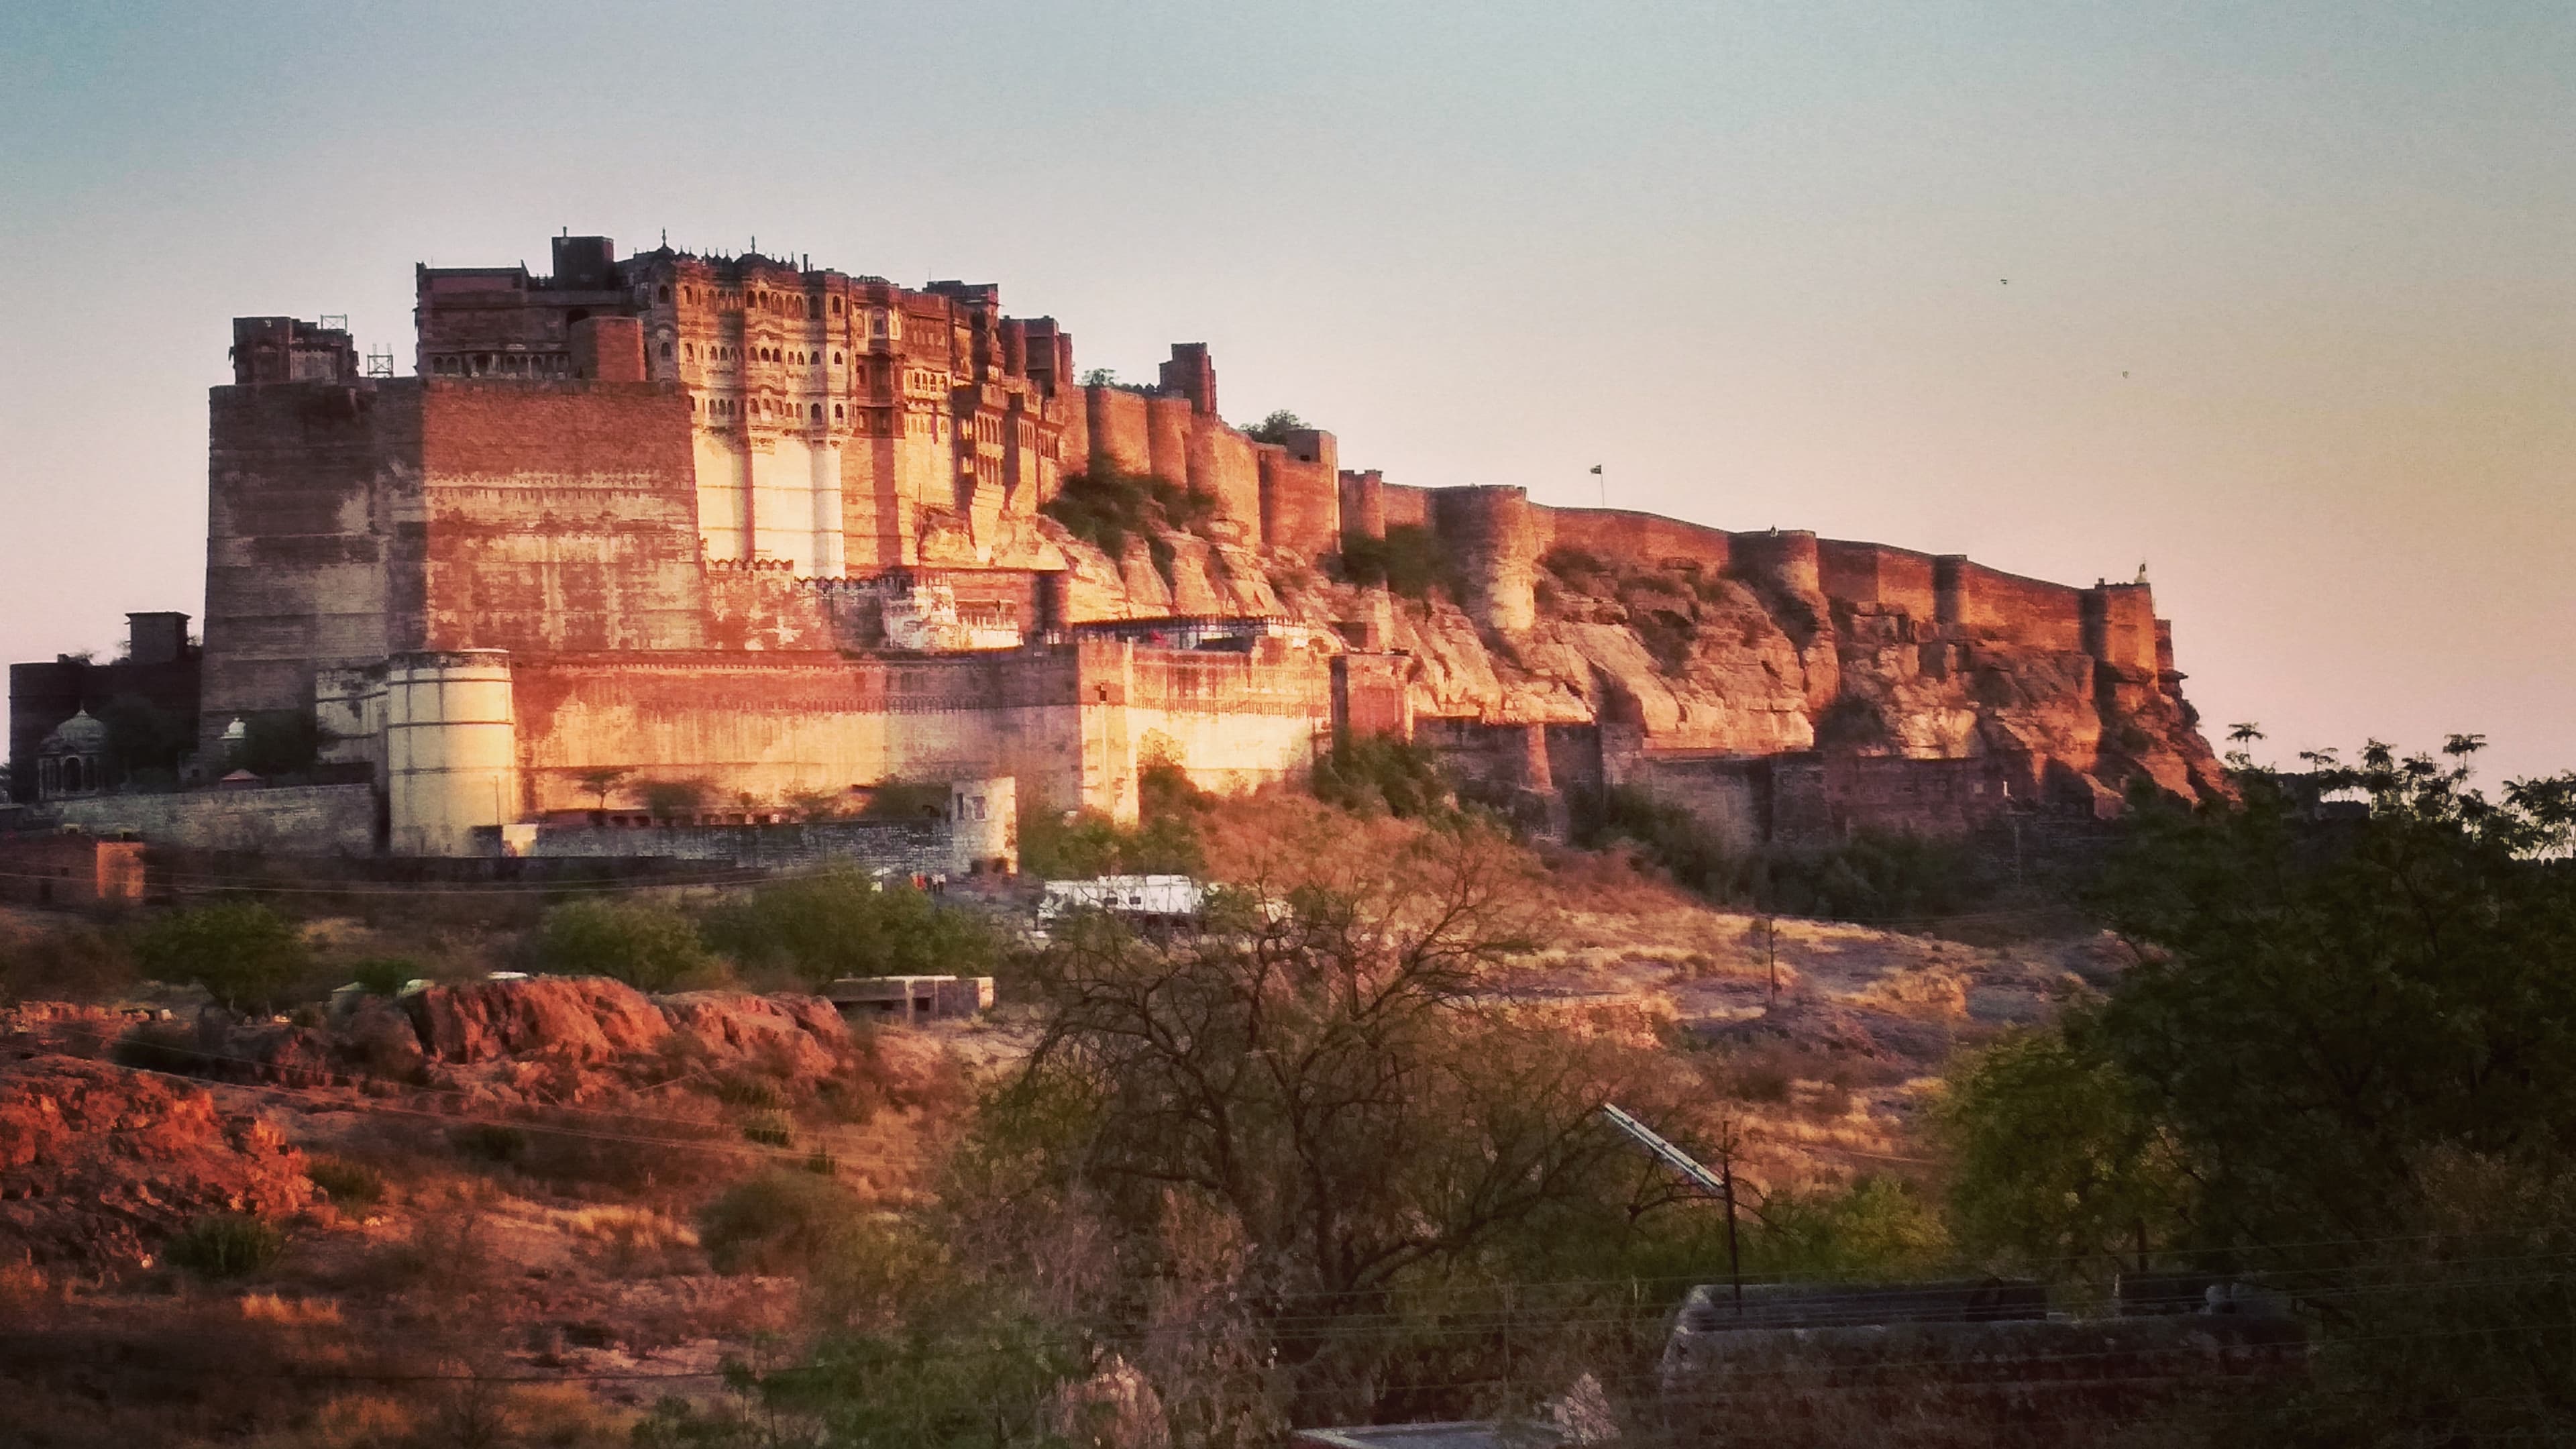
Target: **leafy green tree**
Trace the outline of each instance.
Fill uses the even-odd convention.
[[[790,790],[784,797],[786,805],[802,820],[810,823],[831,820],[842,814],[847,804],[847,795],[839,790]]]
[[[643,902],[585,899],[568,902],[547,911],[529,942],[529,956],[540,969],[558,974],[605,976],[646,991],[667,991],[716,976],[716,964],[704,949],[695,924],[675,910]]]
[[[265,711],[247,718],[243,738],[232,747],[229,766],[266,778],[301,774],[314,768],[326,735],[309,711]]]
[[[1383,585],[1396,595],[1426,601],[1436,587],[1454,599],[1461,594],[1454,562],[1434,531],[1420,524],[1389,525],[1382,538],[1350,532],[1342,537],[1338,568],[1344,580],[1363,585]]]
[[[1211,802],[1178,764],[1167,759],[1148,759],[1139,770],[1139,820],[1135,826],[1121,826],[1102,813],[1085,810],[1069,818],[1034,809],[1023,813],[1019,827],[1021,869],[1041,879],[1081,879],[1107,874],[1197,874],[1205,869],[1204,823]]]
[[[193,734],[178,717],[138,695],[122,694],[109,701],[97,716],[108,729],[109,748],[119,779],[175,783],[178,764],[194,743]]]
[[[414,958],[398,956],[372,956],[352,962],[348,968],[349,980],[370,994],[385,997],[396,997],[410,981],[427,977],[428,967]]]
[[[2017,1034],[1965,1059],[1955,1070],[1940,1115],[1957,1173],[1951,1207],[1962,1246],[2011,1256],[2052,1271],[2069,1264],[2098,1280],[2143,1258],[2150,1247],[2174,1243],[2186,1219],[2190,1177],[2175,1145],[2153,1116],[2137,1084],[2096,1049],[2081,1015],[2058,1029]]]
[[[837,978],[919,974],[982,974],[990,971],[1002,953],[1001,934],[985,918],[967,910],[943,906],[922,892],[906,887],[883,889],[864,872],[845,868],[764,885],[711,911],[701,927],[706,941],[744,966],[783,966],[815,986]]]
[[[2243,804],[2188,813],[2141,790],[2134,837],[2102,882],[2101,904],[2140,957],[2102,1002],[2051,1031],[2005,1045],[1968,1067],[1947,1113],[1961,1148],[1953,1207],[1971,1236],[2039,1258],[2116,1253],[2124,1220],[2162,1260],[2255,1274],[2291,1292],[2326,1332],[2316,1382],[2257,1437],[2288,1444],[2423,1444],[2565,1437],[2576,1429],[2576,1276],[2567,1257],[2576,1181],[2576,774],[2509,782],[2495,799],[2467,786],[2467,749],[2404,757],[2373,741],[2348,768],[2330,751],[2307,752],[2308,776],[2240,770]],[[2348,791],[2368,802],[2366,818],[2318,817],[2315,800]]]
[[[2244,775],[2245,806],[2192,815],[2141,795],[2137,837],[2106,878],[2102,897],[2113,922],[2144,954],[2098,1015],[2099,1052],[2146,1093],[2151,1112],[2173,1132],[2199,1181],[2200,1232],[2222,1241],[2287,1242],[2321,1235],[2371,1237],[2394,1230],[2420,1202],[2413,1159],[2438,1143],[2485,1155],[2576,1150],[2576,878],[2563,857],[2576,816],[2576,775],[2510,784],[2497,802],[2465,787],[2465,771],[2372,743],[2357,768],[2328,771],[2316,785],[2362,793],[2370,814],[2347,829],[2310,827],[2301,797],[2262,772]]]
[[[1337,740],[1329,754],[1315,763],[1312,786],[1318,798],[1361,814],[1389,814],[1401,818],[1430,818],[1445,815],[1454,808],[1453,792],[1436,754],[1428,746],[1381,733]]]
[[[862,815],[864,819],[917,821],[938,818],[946,812],[951,789],[946,783],[935,781],[886,781],[870,789]]]
[[[1130,538],[1142,537],[1154,548],[1157,563],[1168,575],[1170,551],[1156,535],[1162,529],[1188,530],[1213,517],[1214,501],[1210,496],[1153,476],[1126,473],[1112,468],[1096,468],[1087,473],[1066,477],[1057,495],[1041,505],[1041,511],[1114,559],[1125,555]]]
[[[1278,408],[1245,430],[1246,436],[1256,442],[1283,446],[1291,433],[1306,429],[1309,425],[1292,410]]]
[[[668,821],[696,815],[710,792],[706,781],[691,779],[644,781],[637,788],[637,793],[650,816],[657,821]]]
[[[164,915],[145,926],[136,938],[135,956],[147,974],[160,980],[201,984],[221,1003],[234,1010],[270,1010],[280,1003],[287,988],[307,972],[313,961],[300,927],[264,905],[248,901],[226,901]]]

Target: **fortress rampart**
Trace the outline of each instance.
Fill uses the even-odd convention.
[[[1799,530],[1730,532],[1640,512],[1531,505],[1519,489],[1489,487],[1422,490],[1344,474],[1343,498],[1372,500],[1386,526],[1428,523],[1467,576],[1470,611],[1495,628],[1524,628],[1519,578],[1555,549],[1579,550],[1599,560],[1651,567],[1679,566],[1761,582],[1784,592],[1834,603],[1898,609],[1926,627],[1949,627],[2045,649],[2086,652],[2101,662],[2149,676],[2171,669],[2169,624],[2155,617],[2151,588],[2143,582],[2077,588],[1997,571],[1956,556],[1937,556],[1882,544],[1827,539]]]
[[[1864,818],[1942,824],[2029,794],[2042,777],[2098,800],[2108,724],[2145,720],[2175,746],[2150,764],[2176,790],[2206,752],[2178,695],[2170,632],[2144,582],[2071,589],[1944,556],[1790,530],[1728,531],[1632,511],[1538,506],[1518,487],[1414,488],[1344,464],[1336,437],[1312,428],[1260,442],[1219,416],[1216,364],[1204,344],[1176,343],[1153,388],[1076,382],[1071,337],[1053,319],[1005,317],[996,287],[949,281],[914,288],[763,256],[702,257],[664,249],[620,261],[606,239],[560,237],[550,277],[510,268],[418,270],[419,376],[362,379],[346,334],[279,317],[236,322],[234,383],[212,390],[201,756],[216,759],[258,717],[311,719],[334,768],[374,767],[391,850],[453,854],[503,828],[602,803],[583,776],[700,782],[719,799],[831,795],[895,780],[1013,777],[1028,808],[1134,814],[1141,766],[1163,758],[1219,790],[1297,776],[1336,734],[1420,734],[1515,804],[1628,780],[1671,780],[1724,816],[1781,832]],[[1204,496],[1213,521],[1138,538],[1109,558],[1042,513],[1069,477],[1112,472],[1161,479]],[[1331,583],[1345,539],[1421,529],[1443,561],[1455,601],[1399,602],[1384,588]],[[1541,606],[1587,554],[1594,571],[1685,575],[1675,606],[1593,600],[1572,620]],[[1716,748],[1768,758],[1758,811],[1741,769],[1684,762]],[[1950,760],[1938,781],[1906,770]]]

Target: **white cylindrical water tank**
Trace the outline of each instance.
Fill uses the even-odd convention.
[[[498,849],[497,826],[516,820],[521,812],[511,675],[507,650],[468,650],[400,654],[387,660],[384,725],[390,847],[397,855],[470,856]],[[487,842],[476,839],[478,828],[491,832]]]

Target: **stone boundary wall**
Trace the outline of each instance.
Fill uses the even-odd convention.
[[[1334,722],[1333,655],[1264,638],[1251,653],[1143,648],[1115,639],[1085,639],[1073,645],[955,656],[871,660],[832,654],[723,653],[551,656],[513,659],[513,693],[525,813],[592,808],[598,797],[579,783],[583,772],[604,767],[630,771],[611,796],[629,798],[650,781],[700,780],[718,803],[740,792],[765,800],[889,781],[1013,774],[1032,806],[1132,812],[1136,771],[1156,748],[1174,755],[1204,787],[1230,790],[1290,776],[1311,765],[1316,741]]]
[[[0,902],[25,905],[71,907],[118,901],[141,902],[146,896],[145,844],[56,831],[21,833],[0,828]]]
[[[377,796],[373,785],[358,783],[103,796],[52,802],[60,821],[99,835],[131,831],[148,844],[190,849],[365,856],[376,848]]]
[[[1262,539],[1268,547],[1292,550],[1310,559],[1338,551],[1342,529],[1341,491],[1338,470],[1329,454],[1318,460],[1300,459],[1284,449],[1263,446],[1259,456],[1259,501]]]
[[[523,854],[531,858],[666,859],[721,862],[745,868],[812,868],[842,863],[904,875],[953,871],[951,825],[944,821],[834,821],[787,825],[660,826],[640,828],[540,829]]]
[[[1266,454],[1269,450],[1212,415],[1189,415],[1183,480],[1190,489],[1215,498],[1218,516],[1241,523],[1252,540],[1265,539]]]
[[[1146,396],[1117,386],[1085,386],[1084,391],[1088,447],[1085,457],[1088,466],[1106,465],[1131,475],[1150,475],[1153,469]]]
[[[513,661],[520,758],[529,812],[588,808],[595,800],[577,780],[589,768],[629,768],[629,792],[652,779],[705,779],[721,800],[739,791],[774,800],[796,791],[832,791],[894,779],[948,779],[995,774],[1016,775],[1034,803],[1077,804],[1083,757],[1076,705],[1081,664],[1074,649],[1050,649],[908,659],[854,659],[835,654],[704,653],[689,655],[557,656]]]
[[[1257,639],[1255,651],[1135,649],[1125,702],[1133,707],[1173,712],[1223,714],[1282,714],[1329,719],[1331,659],[1316,650],[1284,647],[1284,640]]]
[[[1670,756],[1639,755],[1623,762],[1619,782],[1663,803],[1680,807],[1725,849],[1739,853],[1754,851],[1773,839],[1774,780],[1768,759],[1734,756],[1686,754]]]

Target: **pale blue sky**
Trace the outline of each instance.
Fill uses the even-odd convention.
[[[558,228],[716,249],[760,242],[854,272],[998,281],[1012,310],[1061,318],[1082,362],[1145,375],[1173,339],[1212,342],[1230,416],[1288,406],[1342,435],[1344,459],[1409,483],[1520,482],[1543,501],[1584,502],[1604,461],[1614,501],[1732,527],[1793,526],[1947,552],[2074,583],[2149,567],[2208,719],[2263,721],[2277,750],[2484,730],[2496,773],[2576,767],[2576,273],[2576,9],[2563,5],[1130,5],[623,5],[17,5],[0,14],[0,244],[12,290],[0,344],[0,656],[114,645],[126,609],[200,607],[206,387],[224,380],[231,315],[338,312],[409,367],[410,264],[537,263]]]

